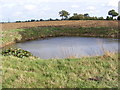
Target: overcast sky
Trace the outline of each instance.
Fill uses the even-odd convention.
[[[114,9],[118,12],[118,3],[120,0],[0,0],[0,21],[7,21],[14,22],[12,21],[22,20],[24,21],[30,19],[43,19],[56,18],[60,18],[58,12],[62,10],[66,10],[67,11],[72,15],[74,14],[72,13],[78,13],[80,14],[89,13],[90,16],[95,16],[99,17],[101,16],[106,17],[108,13],[109,10]]]

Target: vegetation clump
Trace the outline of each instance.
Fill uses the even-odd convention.
[[[120,16],[118,16],[117,20],[120,20]]]
[[[15,49],[12,48],[10,48],[2,51],[2,55],[7,56],[12,55],[17,57],[20,58],[29,57],[33,55],[29,52],[18,48],[19,49],[13,48]]]
[[[108,12],[109,13],[107,14],[112,16],[112,20],[113,18],[114,17],[118,16],[118,14],[115,10],[111,10]]]

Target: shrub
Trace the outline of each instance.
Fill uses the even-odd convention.
[[[104,18],[102,17],[98,17],[98,20],[104,20]]]
[[[33,55],[29,52],[21,49],[18,49],[14,48],[16,49],[10,48],[2,51],[2,55],[7,56],[11,55],[21,58],[32,56]]]
[[[108,16],[107,15],[106,20],[113,20],[113,18]]]
[[[20,23],[22,21],[16,21],[16,23]]]
[[[31,19],[31,22],[35,22],[35,20],[33,19]]]
[[[42,19],[40,19],[40,21],[45,21]]]
[[[120,20],[120,16],[119,17],[118,15],[117,20]]]
[[[69,20],[83,20],[85,18],[84,15],[81,14],[77,15],[75,13],[75,15],[69,18]]]

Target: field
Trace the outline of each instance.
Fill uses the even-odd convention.
[[[118,86],[118,53],[106,53],[106,54],[102,56],[88,57],[78,58],[59,59],[55,59],[45,60],[31,56],[32,57],[22,58],[18,58],[14,56],[1,56],[0,58],[0,62],[2,62],[2,68],[0,64],[0,77],[2,76],[2,80],[0,79],[0,85],[2,81],[2,86],[4,88],[117,88]],[[82,21],[46,21],[38,22],[16,23],[6,23],[0,24],[1,27],[2,25],[2,30],[1,34],[2,38],[0,39],[2,43],[0,47],[8,45],[19,42],[37,39],[40,38],[54,37],[61,36],[76,36],[107,37],[118,38],[118,32],[119,34],[118,26],[118,22],[116,21],[98,21],[88,20],[84,21],[80,20]],[[3,77],[1,74],[1,71],[3,71]],[[1,89],[1,84],[0,87]]]
[[[1,31],[0,36],[3,38],[0,38],[0,47],[1,47],[15,43],[19,36],[19,41],[33,40],[34,39],[47,37],[56,36],[71,36],[69,35],[78,36],[86,36],[103,37],[112,37],[118,38],[118,25],[119,27],[118,21],[109,21],[101,20],[103,21],[97,20],[80,20],[74,21],[76,20],[69,21],[65,20],[67,21],[47,21],[35,22],[31,22],[13,23],[0,23],[0,29]],[[20,40],[20,38],[21,36],[22,40]],[[38,32],[39,34],[39,35],[37,34]]]
[[[26,58],[21,59],[13,56],[4,56],[2,57],[3,67],[3,88],[117,88],[118,86],[118,66],[117,68],[118,60],[118,55],[116,54],[107,54],[103,56],[91,57],[88,58],[86,57],[79,59],[58,59],[45,60],[37,58],[32,57]]]
[[[30,22],[16,23],[6,23],[0,24],[0,27],[2,24],[2,30],[8,30],[21,28],[30,27],[47,26],[63,26],[72,27],[70,26],[75,27],[118,27],[118,21],[111,21],[101,20],[103,21],[97,20],[76,20],[78,21],[73,20],[71,21],[48,21],[34,22]]]

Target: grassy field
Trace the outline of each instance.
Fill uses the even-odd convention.
[[[70,26],[75,27],[118,27],[118,21],[117,20],[113,21],[103,20],[73,20],[69,21],[71,20],[68,20],[64,21],[48,21],[34,22],[30,22],[16,23],[2,23],[4,24],[0,23],[0,26],[2,26],[2,30],[6,30],[17,29],[27,27],[29,28],[30,27],[47,26],[63,26],[72,27]]]
[[[23,41],[32,40],[40,38],[54,37],[63,36],[80,36],[95,37],[101,37],[118,38],[118,34],[119,32],[118,28],[104,27],[35,27],[31,28],[18,29],[10,30],[6,30],[4,31],[3,29],[2,34],[3,37],[1,38],[2,43],[0,47],[2,47],[6,45],[10,45],[9,44]]]
[[[37,58],[32,57],[26,58],[21,59],[13,56],[2,56],[3,72],[3,88],[117,88],[118,86],[118,55],[116,54],[107,54],[103,56],[80,58],[82,59],[62,59],[56,60],[58,59],[45,60]]]
[[[86,57],[78,59],[73,58],[69,59],[58,59],[44,60],[39,58],[31,57],[23,58],[19,58],[12,56],[0,56],[0,61],[3,65],[0,65],[0,84],[2,83],[3,88],[114,88],[118,87],[118,54],[107,53],[103,56],[90,57]],[[8,23],[0,24],[0,27],[2,24],[2,30],[1,34],[2,38],[0,38],[2,43],[0,47],[14,43],[19,42],[37,39],[40,38],[54,37],[61,36],[76,36],[103,37],[107,37],[118,38],[118,35],[119,31],[117,27],[119,22],[115,21],[91,21],[93,20],[84,21],[80,20],[82,21],[53,21],[49,22],[49,21],[40,22],[18,23]],[[1,71],[1,70],[3,70],[3,77]],[[44,27],[37,27],[39,26],[46,26]],[[1,84],[0,87],[1,89]]]

